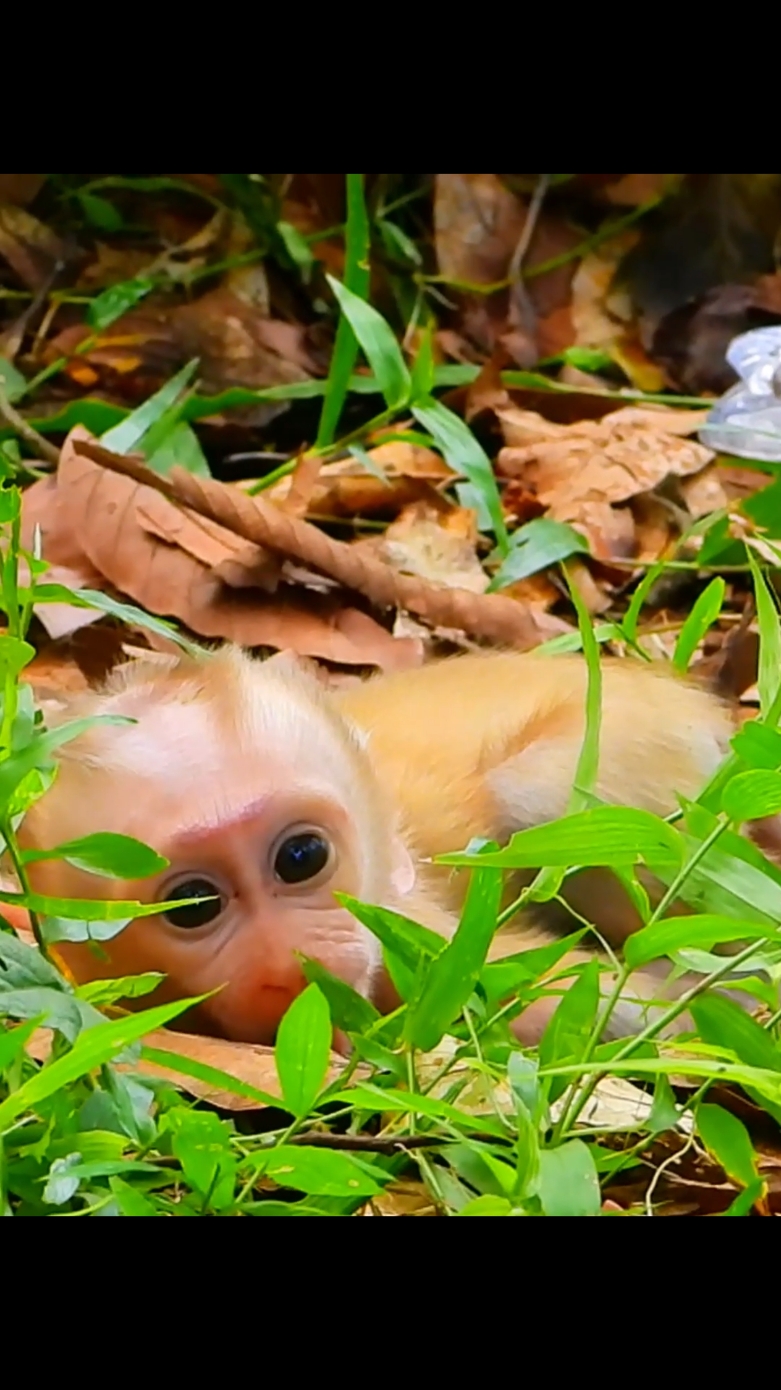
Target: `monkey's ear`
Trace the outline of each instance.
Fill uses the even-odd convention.
[[[412,858],[406,846],[400,836],[396,835],[391,840],[391,882],[394,892],[400,897],[406,896],[415,887],[416,875]]]

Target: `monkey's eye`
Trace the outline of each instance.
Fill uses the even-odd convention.
[[[190,929],[200,927],[213,921],[223,912],[225,904],[223,896],[215,884],[206,878],[193,878],[176,884],[174,888],[167,890],[166,897],[179,899],[192,898],[200,900],[187,905],[173,908],[160,915],[177,928]]]
[[[281,843],[275,854],[273,866],[276,875],[284,884],[293,885],[309,881],[318,875],[328,862],[331,852],[330,844],[321,835],[311,832],[302,832],[290,836]]]

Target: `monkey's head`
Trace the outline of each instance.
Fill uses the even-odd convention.
[[[93,832],[112,831],[140,838],[171,862],[155,878],[126,882],[100,878],[60,860],[38,861],[29,867],[33,890],[56,896],[160,901],[195,897],[197,903],[135,920],[101,948],[64,942],[58,949],[79,981],[161,970],[167,976],[154,996],[161,1001],[219,991],[190,1013],[186,1025],[240,1041],[272,1042],[283,1013],[306,983],[296,952],[313,958],[367,996],[382,966],[378,941],[335,900],[335,890],[375,903],[397,905],[415,881],[412,862],[394,824],[394,814],[375,779],[360,735],[334,711],[316,678],[283,656],[260,664],[228,648],[203,660],[180,659],[162,667],[140,662],[118,669],[103,693],[68,711],[68,718],[86,713],[129,716],[135,724],[96,726],[64,748],[57,781],[26,817],[20,836],[26,848],[48,848]]]

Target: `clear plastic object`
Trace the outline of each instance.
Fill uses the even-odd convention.
[[[733,339],[726,354],[727,360],[741,378],[713,407],[698,435],[704,445],[720,452],[770,462],[781,462],[781,326],[773,326],[747,332]]]

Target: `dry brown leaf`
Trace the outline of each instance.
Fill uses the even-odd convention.
[[[313,517],[365,516],[373,518],[397,515],[403,507],[417,500],[425,500],[435,506],[439,500],[434,487],[451,479],[454,474],[438,453],[425,447],[394,439],[367,451],[368,455],[385,476],[385,480],[369,473],[357,459],[350,457],[322,465],[308,500],[308,516]],[[289,509],[292,481],[289,475],[262,493],[265,498]],[[449,507],[448,503],[441,501],[439,505]],[[245,485],[250,487],[255,479]]]
[[[621,206],[640,206],[654,198],[664,195],[681,176],[674,174],[625,174],[615,183],[611,184],[605,188],[604,195],[608,202]]]
[[[655,487],[670,474],[682,476],[699,472],[715,455],[697,442],[681,437],[682,431],[696,427],[696,412],[685,412],[689,419],[677,422],[675,411],[653,412],[628,406],[603,417],[600,421],[585,420],[572,425],[556,425],[533,412],[514,409],[498,411],[508,446],[500,451],[497,463],[499,471],[509,477],[520,477],[533,489],[542,504],[554,508],[559,519],[576,519],[582,504],[588,501],[618,503]]]
[[[59,516],[105,581],[152,613],[177,618],[202,637],[224,638],[248,647],[265,646],[284,648],[337,663],[377,665],[385,670],[419,664],[423,653],[419,643],[397,641],[368,615],[344,605],[343,601],[319,595],[305,594],[285,584],[272,600],[258,589],[233,591],[214,572],[177,545],[160,539],[149,531],[149,517],[161,518],[160,500],[174,513],[178,510],[151,489],[100,467],[76,452],[73,441],[90,439],[88,432],[77,427],[63,446],[58,474]]]
[[[718,465],[714,462],[692,477],[681,479],[679,485],[680,492],[692,517],[697,519],[728,507],[730,500],[725,489]]]
[[[629,560],[637,554],[637,541],[633,513],[628,507],[614,508],[608,502],[587,501],[580,504],[573,525],[588,541],[592,557],[607,564],[612,560]],[[550,515],[556,519],[556,506],[550,508]]]
[[[405,509],[396,521],[389,526],[382,537],[379,548],[382,557],[399,572],[414,574],[437,583],[481,593],[486,590],[489,580],[479,561],[475,548],[476,536],[474,515],[469,509],[455,508],[449,513],[440,514],[423,504],[415,504]]]
[[[34,200],[46,180],[47,175],[29,174],[0,174],[0,200],[8,203],[25,206]]]
[[[100,587],[102,576],[77,541],[68,520],[61,511],[61,499],[56,476],[51,476],[37,481],[22,493],[21,532],[22,546],[33,551],[36,526],[40,529],[42,557],[50,564],[45,580],[53,584],[61,584],[73,590]],[[35,605],[35,614],[50,637],[55,640],[101,620],[101,612],[65,603]]]
[[[440,273],[448,279],[483,284],[495,283],[505,278],[510,259],[526,222],[526,209],[495,174],[436,174],[434,205],[435,244]]]
[[[274,1049],[257,1044],[243,1043],[162,1029],[151,1032],[143,1038],[144,1045],[159,1051],[178,1054],[187,1059],[222,1071],[239,1081],[281,1099],[281,1093],[274,1058]],[[171,1081],[185,1092],[220,1109],[236,1112],[255,1111],[265,1109],[265,1103],[177,1071],[174,1064],[170,1067],[143,1058],[131,1067],[134,1072]],[[47,1029],[37,1029],[27,1045],[30,1056],[44,1062],[51,1052],[52,1032]],[[337,1080],[345,1065],[344,1059],[332,1052],[326,1080],[330,1082]],[[362,1075],[368,1074],[368,1068],[358,1068]],[[129,1069],[121,1064],[120,1071]]]
[[[280,567],[278,560],[260,547],[242,540],[226,529],[192,512],[176,507],[157,493],[136,504],[136,515],[140,524],[148,533],[176,546],[214,572],[223,582],[237,588],[257,587],[273,593],[279,583]]]
[[[640,494],[631,500],[631,510],[634,518],[637,543],[636,559],[645,562],[655,562],[666,554],[678,533],[673,521],[673,516],[670,508],[652,494]]]
[[[468,633],[526,649],[537,644],[539,633],[533,618],[519,603],[496,594],[479,594],[402,574],[359,547],[335,540],[305,520],[291,516],[264,499],[247,497],[242,491],[211,479],[199,478],[176,467],[166,479],[154,473],[137,456],[120,456],[91,440],[72,432],[69,440],[73,453],[97,461],[104,469],[162,493],[166,497],[234,530],[238,535],[293,560],[361,594],[382,610],[405,608],[426,619],[435,627],[456,627]]]
[[[296,325],[265,318],[254,308],[228,289],[218,288],[190,303],[173,310],[170,315],[171,330],[184,356],[200,358],[200,372],[206,392],[217,392],[231,385],[239,385],[256,389],[310,378],[318,369],[306,346],[304,329]]]
[[[68,249],[62,239],[29,212],[9,202],[0,202],[0,254],[9,264],[26,287],[33,291],[41,289],[50,278],[58,262],[64,262],[69,258]]]

